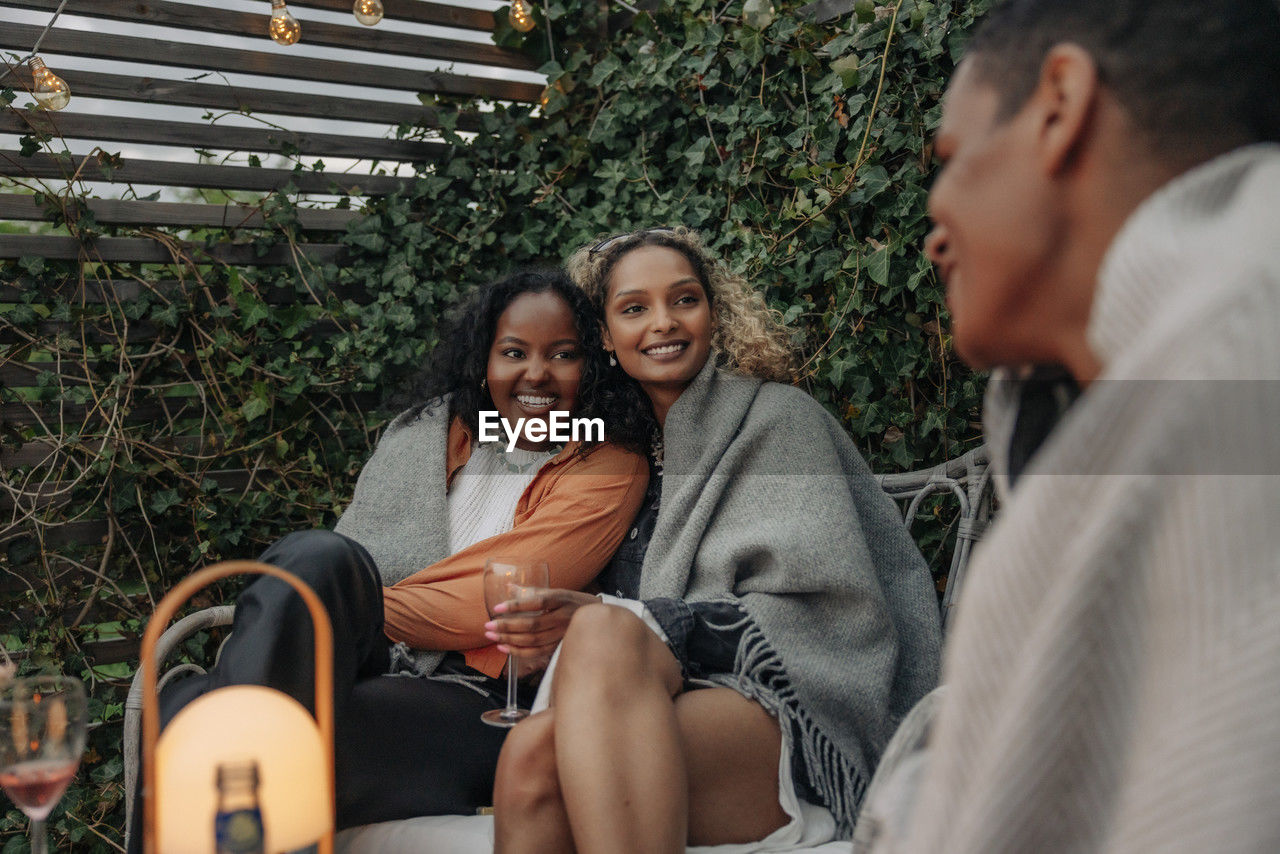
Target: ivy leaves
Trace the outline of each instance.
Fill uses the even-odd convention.
[[[881,5],[859,2],[847,18],[822,27],[799,16],[800,3],[679,3],[637,16],[605,43],[595,4],[552,3],[557,57],[544,68],[553,84],[541,119],[522,108],[499,108],[491,114],[493,131],[458,147],[431,175],[438,183],[387,203],[434,222],[415,270],[423,281],[448,281],[462,287],[515,265],[559,260],[600,233],[657,223],[682,223],[698,228],[733,267],[757,283],[788,320],[807,354],[807,386],[847,425],[879,469],[912,467],[939,460],[977,438],[970,426],[979,403],[980,384],[953,381],[966,373],[949,352],[941,288],[920,250],[928,225],[925,207],[931,168],[928,144],[958,42],[989,3],[949,4],[913,0]]]

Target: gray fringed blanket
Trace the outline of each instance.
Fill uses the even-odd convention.
[[[753,619],[740,647],[734,678],[721,680],[759,701],[802,734],[794,748],[804,756],[811,783],[831,809],[844,836],[851,834],[856,808],[881,751],[901,717],[937,683],[941,633],[936,598],[927,568],[891,500],[883,493],[842,427],[814,400],[795,388],[725,373],[709,363],[669,411],[664,430],[665,467],[660,513],[642,571],[641,598],[672,597],[695,601],[735,597]]]

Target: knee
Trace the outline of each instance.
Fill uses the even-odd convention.
[[[672,669],[678,677],[678,666],[663,644],[644,622],[626,609],[604,605],[592,605],[580,609],[573,617],[562,643],[561,662],[556,671],[556,696],[561,697],[576,687],[596,691],[626,690],[644,683],[650,678],[667,681]]]
[[[529,717],[512,729],[505,740],[499,757],[495,779],[494,800],[495,813],[506,819],[539,811],[548,805],[559,802],[561,796],[554,747],[554,728],[552,714],[544,713]]]
[[[357,543],[345,536],[329,530],[316,529],[291,533],[273,543],[261,556],[262,561],[286,568],[293,568],[290,564],[306,565],[327,564],[362,564],[368,553]]]
[[[260,557],[261,561],[286,570],[308,582],[314,589],[327,581],[349,578],[358,584],[370,585],[380,588],[381,584],[376,567],[368,553],[359,543],[345,536],[329,530],[310,530],[291,533],[272,544]]]

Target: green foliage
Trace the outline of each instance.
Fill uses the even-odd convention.
[[[906,469],[942,460],[975,442],[980,383],[953,360],[940,284],[920,250],[928,225],[925,205],[940,98],[960,40],[987,3],[952,4],[906,0],[894,7],[859,4],[849,19],[820,27],[797,17],[798,4],[783,5],[763,30],[739,21],[742,5],[705,2],[667,4],[603,41],[594,4],[550,3],[558,54],[543,69],[550,81],[543,110],[503,106],[485,116],[485,132],[471,141],[445,130],[452,153],[406,193],[378,203],[378,217],[353,240],[373,256],[408,223],[422,230],[409,271],[431,287],[413,296],[426,309],[461,276],[478,280],[525,263],[554,263],[599,234],[658,224],[684,224],[702,230],[713,247],[784,314],[806,356],[806,387],[845,422],[876,468]]]
[[[498,12],[496,40],[542,58],[549,83],[543,107],[501,105],[481,113],[482,133],[460,134],[449,116],[475,104],[423,97],[446,117],[442,128],[400,128],[402,137],[433,137],[451,144],[444,160],[421,168],[405,192],[371,202],[344,237],[347,264],[231,267],[212,262],[201,247],[228,239],[220,232],[159,236],[174,252],[174,264],[104,264],[93,254],[93,239],[130,233],[96,223],[71,194],[43,196],[62,232],[82,238],[88,264],[29,258],[0,263],[0,367],[42,361],[48,368],[0,389],[0,452],[23,455],[4,471],[6,526],[23,534],[0,542],[0,644],[27,652],[21,667],[78,673],[91,682],[96,723],[85,767],[50,823],[56,850],[107,851],[122,831],[121,706],[131,664],[93,665],[88,645],[139,634],[154,603],[178,578],[216,559],[251,556],[286,531],[332,524],[389,409],[381,395],[402,388],[435,343],[440,316],[467,289],[520,265],[557,263],[599,235],[659,224],[692,225],[783,314],[805,356],[804,386],[845,424],[875,469],[888,472],[936,463],[976,444],[981,381],[953,360],[940,285],[922,254],[932,137],[941,95],[963,38],[990,1],[855,3],[850,15],[823,26],[799,18],[800,2],[748,3],[683,0],[609,28],[595,2],[556,0],[547,4],[555,55],[543,27],[517,34]],[[269,227],[251,238],[257,252],[308,242],[298,226],[297,195],[288,187],[260,203]],[[12,809],[0,813],[0,851],[24,850],[25,819]],[[945,512],[919,537],[935,568],[945,566]],[[212,604],[235,590],[212,590],[195,605]],[[119,157],[103,152],[97,168],[117,169]],[[59,416],[38,424],[27,407]]]

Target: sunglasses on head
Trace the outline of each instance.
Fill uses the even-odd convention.
[[[594,257],[606,251],[612,246],[622,241],[652,234],[674,234],[676,229],[672,227],[655,227],[617,234],[600,241],[589,249],[589,257]]]

